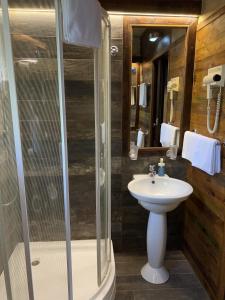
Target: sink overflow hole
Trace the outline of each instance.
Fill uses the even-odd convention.
[[[36,266],[40,264],[40,260],[36,260],[32,261],[32,266]]]

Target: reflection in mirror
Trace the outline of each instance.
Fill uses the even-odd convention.
[[[130,142],[136,144],[139,148],[148,147],[168,147],[172,145],[179,145],[179,131],[181,119],[181,113],[183,105],[185,72],[185,48],[186,28],[177,27],[173,27],[132,26],[132,60],[131,67],[130,106]]]

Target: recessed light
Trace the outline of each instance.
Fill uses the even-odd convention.
[[[154,33],[150,33],[149,36],[149,41],[152,42],[156,42],[160,37],[159,33],[157,32],[152,32]]]

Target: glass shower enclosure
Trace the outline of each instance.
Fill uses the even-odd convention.
[[[47,6],[40,0],[24,2],[18,8],[15,1],[0,0],[0,144],[0,300],[6,300],[93,299],[113,299],[115,270],[114,260],[111,242],[111,174],[110,81],[110,23],[107,15],[103,10],[102,19],[102,41],[101,48],[93,50],[94,88],[95,146],[96,220],[96,238],[91,240],[71,240],[71,222],[69,180],[70,169],[68,162],[67,127],[64,75],[66,71],[64,64],[62,31],[61,4],[59,0],[48,1]],[[87,288],[87,278],[89,278],[89,283]]]

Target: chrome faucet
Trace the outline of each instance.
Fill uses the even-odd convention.
[[[152,179],[152,183],[154,184],[155,182],[154,178],[156,174],[155,167],[155,165],[149,165],[149,175]]]

